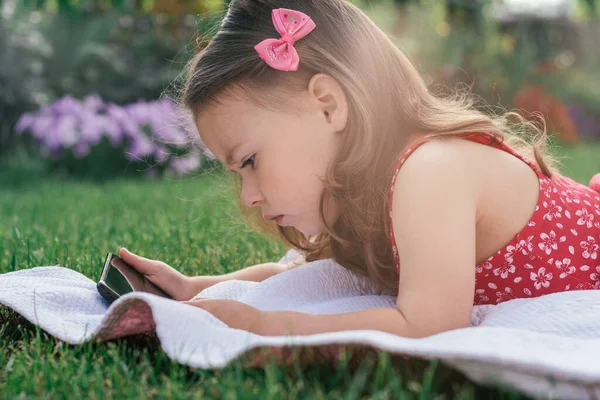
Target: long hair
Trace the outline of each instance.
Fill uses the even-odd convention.
[[[251,227],[280,239],[288,246],[299,251],[307,262],[330,257],[350,271],[370,277],[379,288],[386,292],[397,290],[398,281],[391,248],[389,209],[387,199],[395,161],[408,143],[410,133],[460,136],[477,132],[489,132],[536,162],[549,177],[555,171],[554,160],[545,153],[545,131],[511,113],[495,117],[478,110],[472,96],[458,92],[450,96],[438,96],[430,92],[416,69],[385,33],[357,7],[345,0],[232,0],[218,31],[206,46],[200,49],[187,66],[185,86],[182,95],[182,103],[195,116],[227,96],[243,96],[266,108],[294,110],[293,94],[305,90],[311,77],[318,72],[328,74],[340,83],[348,100],[349,114],[339,153],[335,156],[322,180],[323,186],[319,214],[326,228],[321,234],[308,236],[291,226],[281,227],[272,221],[264,221],[259,209],[246,207],[241,200],[241,182],[238,176],[233,177],[239,208],[246,223]],[[316,29],[295,44],[300,58],[299,70],[292,72],[282,72],[269,67],[256,53],[253,47],[265,38],[279,38],[271,19],[271,10],[277,8],[291,8],[309,15],[316,24]],[[330,197],[339,208],[339,218],[330,226],[324,218],[324,206]],[[516,130],[533,131],[537,135],[531,144]],[[517,124],[508,122],[511,115],[517,118]]]

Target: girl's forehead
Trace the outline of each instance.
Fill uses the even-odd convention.
[[[255,116],[260,115],[265,111],[247,101],[236,99],[232,99],[228,97],[210,106],[197,115],[196,120],[197,125],[204,127],[206,129],[231,130],[237,126],[244,125],[256,124],[259,119]]]
[[[239,136],[238,130],[234,129],[233,125],[226,123],[221,124],[207,123],[207,119],[198,119],[197,122],[198,133],[202,141],[215,155],[224,153],[231,145],[239,142],[240,137]]]
[[[218,110],[211,110],[214,112],[207,112],[197,116],[196,121],[197,128],[200,138],[206,147],[226,165],[227,158],[231,162],[231,156],[236,154],[231,151],[236,147],[239,147],[239,144],[247,142],[255,128],[251,121],[246,118],[247,114],[237,109],[231,109],[225,113]]]

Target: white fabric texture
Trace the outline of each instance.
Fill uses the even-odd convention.
[[[221,368],[244,353],[255,348],[289,346],[316,346],[340,343],[361,344],[391,352],[432,359],[436,358],[466,374],[472,380],[481,384],[499,383],[511,386],[529,396],[544,398],[551,396],[579,399],[600,397],[600,291],[573,291],[553,294],[531,299],[517,299],[493,306],[476,306],[473,310],[471,327],[450,331],[420,339],[405,338],[375,330],[348,331],[304,336],[266,337],[231,328],[204,310],[150,294],[137,292],[122,296],[109,307],[97,291],[96,282],[73,270],[59,266],[46,266],[0,274],[0,303],[11,308],[48,333],[70,344],[80,344],[89,340],[109,340],[134,333],[155,332],[166,354],[180,363],[197,368]],[[234,299],[263,310],[290,310],[313,313],[341,313],[376,307],[395,307],[395,297],[379,294],[369,279],[355,276],[330,259],[309,263],[260,282],[234,281],[222,282],[199,293],[196,297]],[[279,262],[288,262],[300,256],[293,248]]]

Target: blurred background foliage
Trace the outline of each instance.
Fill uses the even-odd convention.
[[[596,0],[448,0],[444,2],[419,0],[395,0],[395,6],[398,11],[393,21],[388,21],[389,30],[395,35],[398,44],[420,65],[429,84],[450,87],[465,83],[488,104],[510,109],[517,108],[525,117],[539,111],[546,119],[549,133],[556,134],[562,145],[573,145],[587,140],[594,141],[600,140],[600,80],[596,76],[600,63],[600,55],[597,45],[600,35],[600,19]]]
[[[433,91],[442,91],[465,84],[490,105],[508,109],[519,108],[526,116],[533,112],[541,112],[547,119],[549,133],[556,134],[559,141],[566,146],[600,140],[600,53],[597,46],[600,36],[600,20],[598,0],[356,0],[355,2],[414,60]],[[126,108],[137,103],[155,101],[176,89],[172,84],[195,50],[197,35],[210,35],[218,26],[227,5],[223,0],[0,0],[0,155],[0,165],[12,156],[24,160],[23,150],[33,156],[41,152],[29,135],[19,135],[17,127],[23,116],[46,115],[55,103],[71,97],[80,101],[94,95],[103,102]],[[73,157],[70,153],[70,171],[92,165],[89,161],[73,165]],[[49,129],[80,124],[59,124],[60,118]]]

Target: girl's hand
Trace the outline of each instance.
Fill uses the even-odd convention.
[[[188,295],[191,291],[191,283],[189,278],[165,263],[161,261],[145,258],[130,252],[126,248],[121,248],[119,252],[119,257],[134,268],[150,281],[160,288],[175,300],[179,301],[184,300],[189,300],[194,294]]]
[[[183,301],[182,303],[204,309],[223,322],[231,328],[244,330],[259,335],[263,335],[263,331],[266,321],[266,313],[239,301],[228,299],[196,299],[191,301]],[[272,362],[279,364],[290,364],[294,354],[290,348],[274,347],[258,348],[249,354],[250,358],[246,362],[248,366],[255,367],[263,367]]]
[[[313,364],[317,362],[329,362],[333,368],[339,361],[341,355],[348,350],[349,346],[342,344],[333,344],[320,346],[302,347],[279,347],[275,346],[269,347],[261,347],[254,349],[245,356],[249,357],[245,361],[246,365],[253,367],[263,367],[271,363],[291,365],[295,361],[305,365]],[[197,299],[192,301],[182,301],[182,303],[204,309],[223,322],[231,328],[240,329],[263,336],[269,336],[269,320],[275,315],[267,311],[262,311],[241,302],[229,299]]]
[[[244,330],[250,332],[261,335],[263,324],[264,326],[264,312],[239,301],[228,299],[196,299],[188,301],[182,301],[182,303],[194,306],[205,310],[223,322],[231,328]]]

